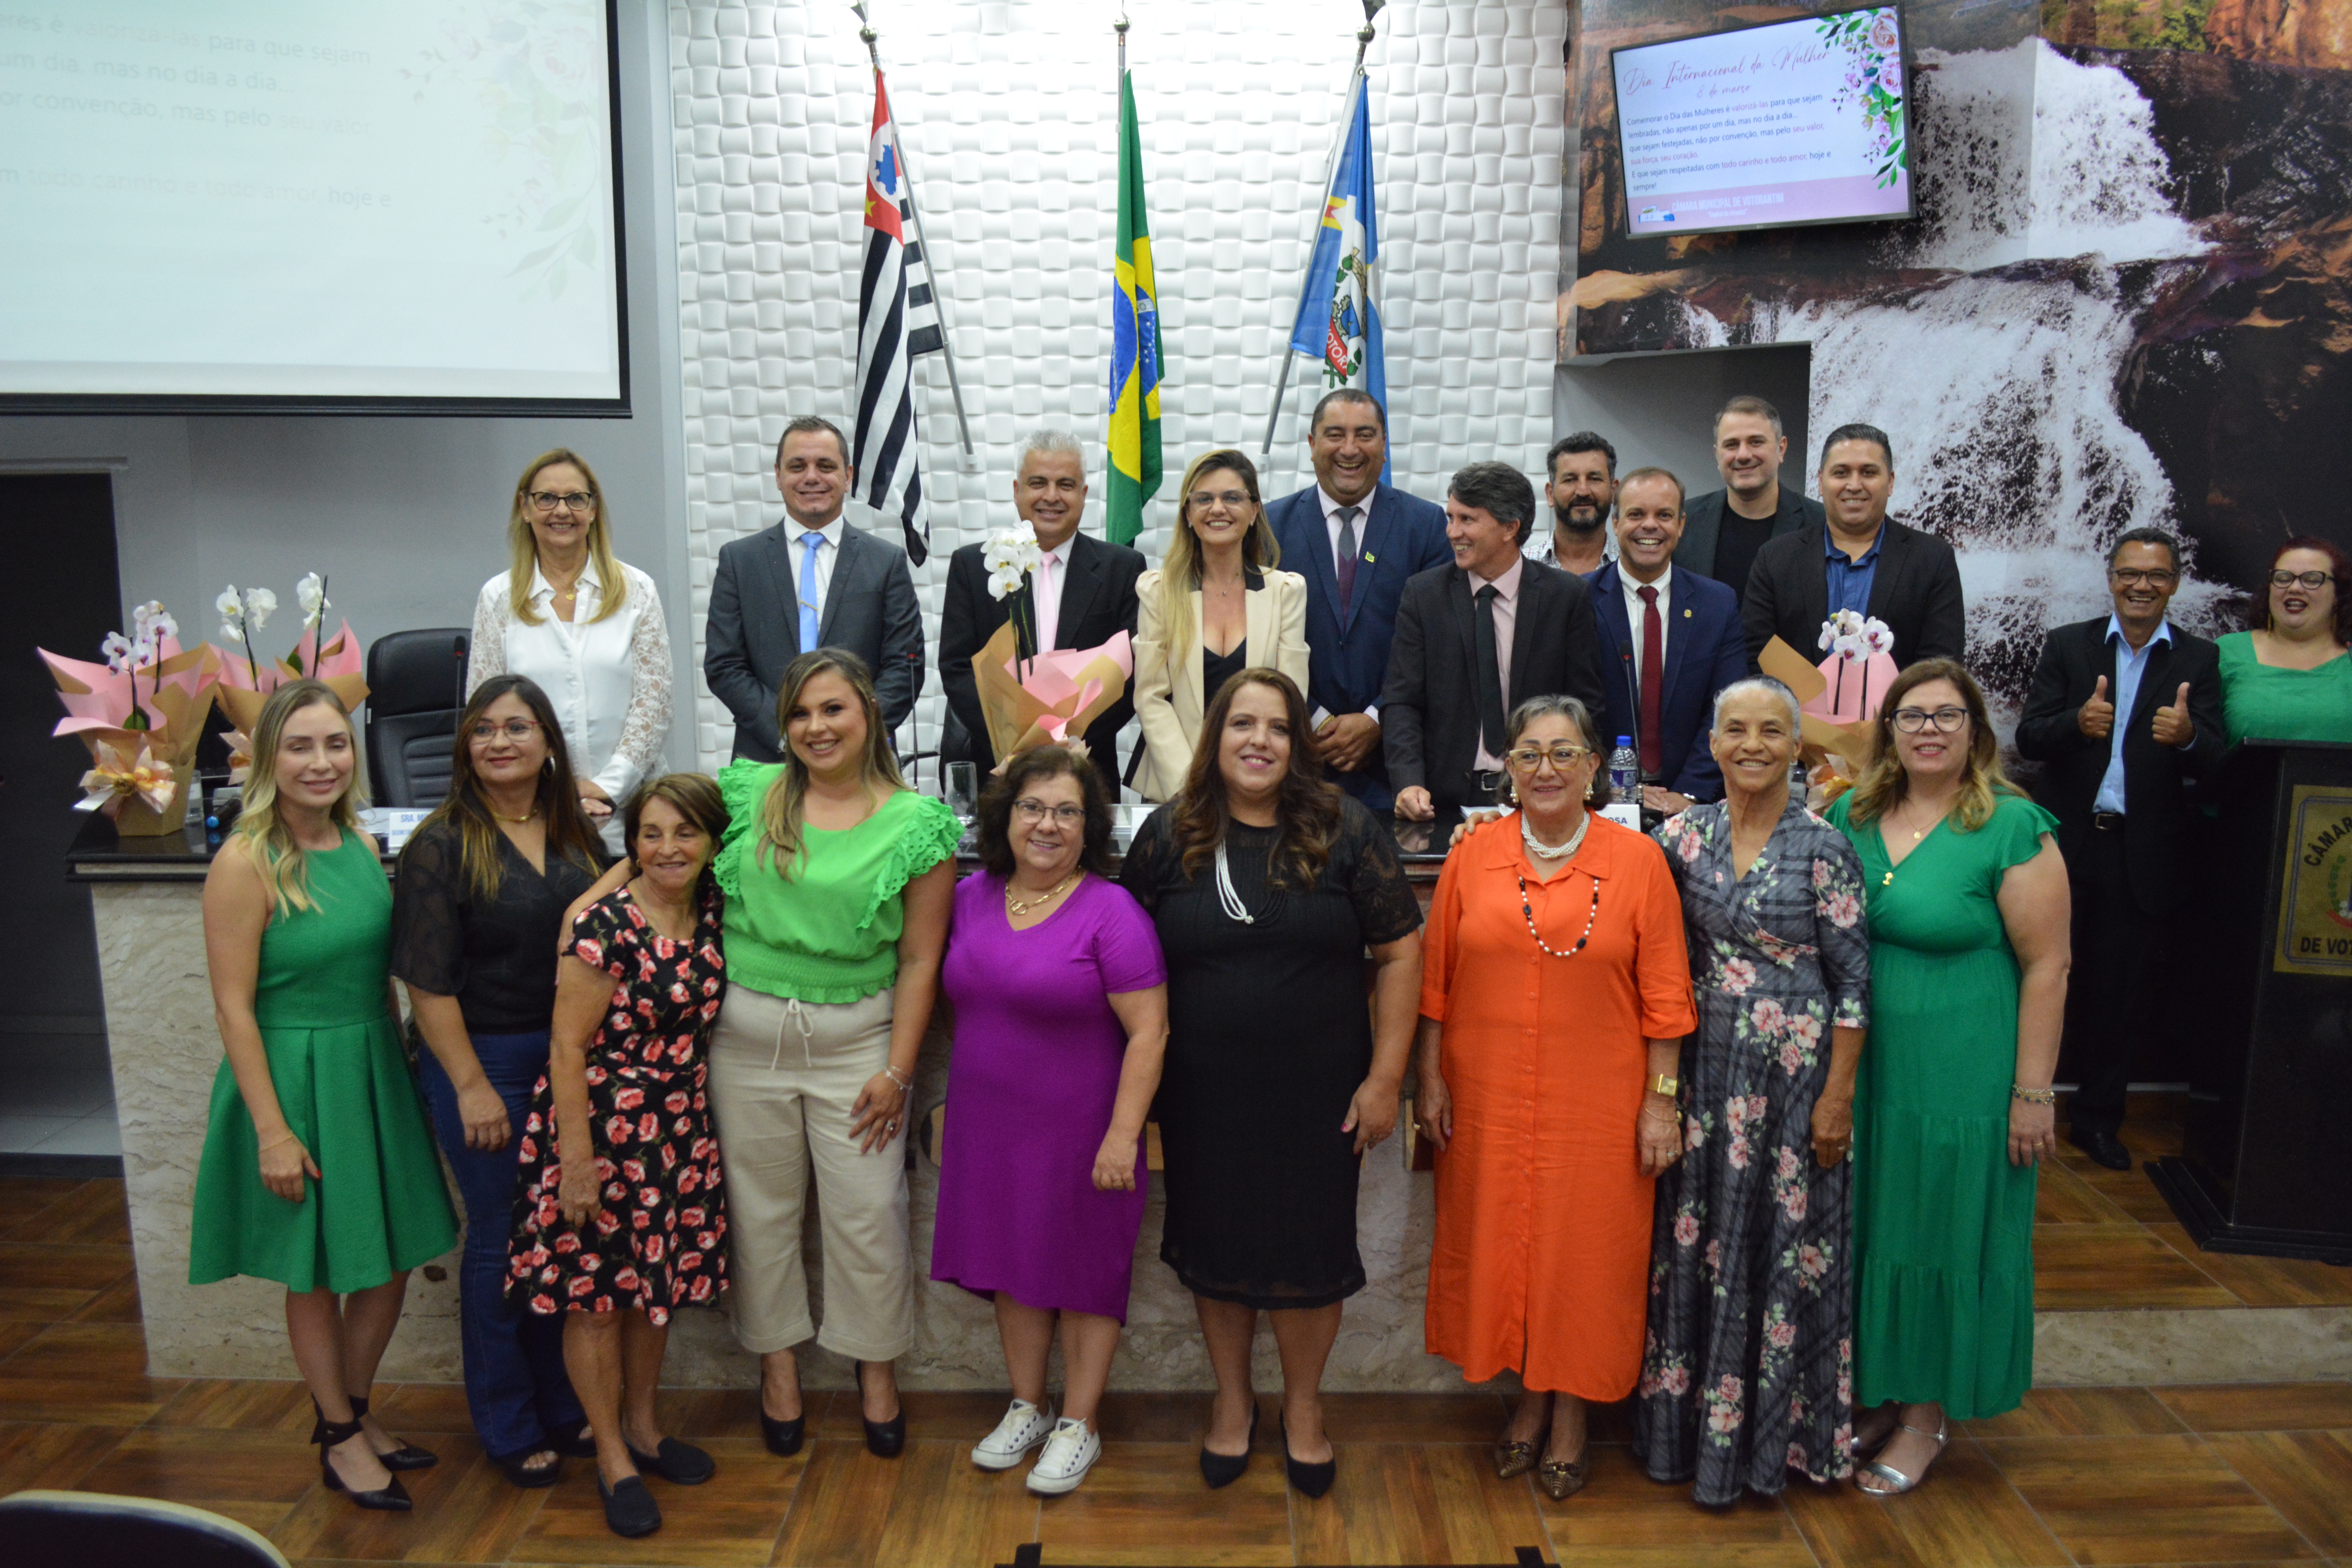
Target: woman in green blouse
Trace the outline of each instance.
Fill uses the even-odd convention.
[[[2344,591],[2352,563],[2338,546],[2315,537],[2289,538],[2273,559],[2255,630],[2221,637],[2218,646],[2229,736],[2232,744],[2252,738],[2294,742],[2352,742],[2352,601]]]
[[[853,654],[825,647],[798,656],[782,673],[777,715],[787,747],[781,763],[738,760],[718,775],[730,818],[713,868],[726,900],[723,929],[729,988],[709,1049],[709,1084],[730,1208],[735,1334],[762,1360],[762,1432],[772,1450],[787,1456],[799,1448],[806,1427],[793,1346],[809,1339],[857,1363],[867,1447],[885,1458],[902,1452],[906,1433],[891,1363],[914,1344],[913,1289],[902,1138],[908,1091],[932,1007],[950,917],[960,825],[942,803],[908,790],[896,765],[868,669]],[[821,1330],[812,1321],[802,1260],[803,1209],[812,1167],[819,1195],[825,1313]]]

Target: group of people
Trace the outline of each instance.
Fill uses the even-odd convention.
[[[1042,646],[1087,647],[1133,631],[1142,793],[1160,804],[1113,869],[1118,708],[1077,744],[991,756],[970,661],[1005,616],[971,546],[950,565],[940,660],[961,748],[995,770],[979,808],[979,868],[956,882],[957,821],[900,774],[889,738],[920,689],[920,630],[903,555],[842,522],[846,450],[824,421],[793,420],[778,455],[789,522],[721,552],[705,670],[737,718],[736,761],[716,777],[656,773],[669,713],[667,633],[650,579],[616,561],[593,472],[565,450],[534,460],[512,498],[513,568],[484,587],[448,795],[385,871],[355,818],[357,735],[331,689],[289,682],[257,723],[244,811],[206,883],[206,945],[226,1054],[198,1181],[191,1278],[279,1280],[327,1483],[367,1508],[409,1507],[397,1473],[434,1463],[367,1410],[411,1269],[456,1243],[445,1159],[467,1217],[460,1291],[467,1397],[483,1448],[519,1487],[591,1458],[614,1531],[659,1528],[648,1478],[690,1487],[714,1473],[709,1455],[661,1431],[654,1399],[671,1313],[721,1303],[761,1366],[762,1434],[789,1456],[807,1431],[795,1347],[812,1340],[855,1363],[867,1447],[888,1458],[907,1441],[893,1364],[916,1343],[905,1151],[919,1050],[941,991],[955,1007],[930,1275],[992,1300],[1014,1398],[971,1458],[1049,1495],[1077,1487],[1101,1451],[1094,1420],[1125,1319],[1152,1118],[1164,1147],[1162,1258],[1193,1296],[1217,1392],[1198,1460],[1211,1487],[1244,1473],[1257,1434],[1250,1347],[1262,1311],[1281,1355],[1280,1440],[1291,1484],[1321,1496],[1337,1473],[1318,1391],[1346,1298],[1366,1283],[1355,1232],[1360,1160],[1411,1112],[1437,1161],[1426,1342],[1477,1382],[1513,1370],[1527,1392],[1496,1446],[1496,1467],[1565,1499],[1583,1484],[1589,1403],[1633,1397],[1643,1463],[1709,1502],[1853,1473],[1874,1494],[1916,1486],[1959,1420],[2012,1408],[2031,1380],[2032,1168],[2054,1152],[2061,1035],[2084,1063],[2070,1132],[2093,1158],[2115,1163],[2130,1031],[2083,994],[2131,984],[2147,947],[2116,936],[2173,897],[2172,828],[2230,740],[2352,738],[2343,553],[2309,539],[2280,551],[2256,630],[2208,644],[2166,619],[2181,562],[2168,536],[2135,530],[2110,554],[2113,615],[2051,634],[2017,742],[2044,765],[2038,805],[2008,782],[1982,695],[1962,663],[1959,583],[1949,547],[1885,517],[1894,459],[1882,432],[1846,426],[1823,444],[1823,509],[1779,487],[1778,416],[1737,398],[1717,422],[1725,491],[1685,503],[1680,480],[1572,436],[1549,459],[1555,564],[1529,558],[1534,487],[1506,464],[1463,468],[1441,509],[1386,486],[1380,405],[1342,392],[1316,410],[1313,489],[1264,506],[1247,458],[1218,450],[1190,464],[1163,565],[1083,534],[1084,458],[1066,437],[1031,440],[1014,489],[1045,558],[1029,585]],[[1903,665],[1849,788],[1822,815],[1795,788],[1797,701],[1749,663],[1775,634],[1802,647],[1839,607],[1889,620]],[[1381,818],[1501,805],[1458,837],[1424,917]],[[1654,837],[1601,816],[1614,736],[1635,736]],[[812,1315],[801,1237],[814,1182],[824,1277],[823,1323]],[[1066,1375],[1058,1413],[1046,1385],[1057,1335]]]

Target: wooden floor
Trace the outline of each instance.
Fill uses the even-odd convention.
[[[419,1506],[407,1517],[362,1513],[318,1485],[305,1394],[295,1382],[149,1379],[120,1181],[0,1180],[0,1492],[53,1486],[171,1498],[243,1520],[302,1563],[803,1564],[814,1568],[1008,1563],[1017,1544],[1035,1541],[1052,1563],[1508,1563],[1520,1546],[1559,1563],[1727,1568],[2327,1563],[2352,1568],[2352,1384],[2038,1390],[2019,1413],[1965,1427],[1919,1493],[1889,1502],[1796,1482],[1785,1497],[1711,1511],[1643,1477],[1628,1454],[1622,1409],[1601,1414],[1589,1490],[1562,1506],[1493,1476],[1486,1454],[1505,1411],[1494,1394],[1334,1396],[1329,1408],[1341,1479],[1329,1498],[1310,1503],[1284,1487],[1270,1399],[1256,1462],[1235,1487],[1207,1492],[1192,1459],[1206,1401],[1192,1394],[1115,1394],[1102,1414],[1106,1456],[1076,1494],[1040,1504],[1013,1473],[987,1476],[967,1463],[967,1447],[1002,1414],[1003,1395],[908,1394],[913,1443],[895,1464],[865,1454],[849,1396],[813,1396],[813,1441],[794,1460],[776,1460],[761,1447],[750,1390],[667,1395],[667,1426],[717,1455],[719,1476],[698,1491],[657,1487],[670,1522],[649,1541],[625,1543],[605,1531],[587,1464],[547,1491],[518,1492],[479,1455],[457,1387],[421,1384],[381,1389],[377,1409],[397,1431],[441,1454],[439,1467],[405,1479]],[[2139,1173],[2108,1173],[2074,1157],[2044,1178],[2036,1259],[2043,1308],[2229,1307],[2352,1303],[2352,1270],[2197,1254]],[[2141,1157],[2165,1152],[2166,1130],[2127,1134]]]

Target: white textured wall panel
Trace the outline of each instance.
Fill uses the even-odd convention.
[[[1116,183],[1116,67],[1109,6],[1050,0],[874,0],[871,9],[929,240],[978,457],[961,466],[946,374],[936,355],[921,361],[917,396],[932,513],[933,562],[916,574],[932,640],[947,552],[1011,518],[1012,461],[1020,437],[1039,424],[1069,427],[1094,449],[1089,530],[1098,531]],[[681,329],[697,664],[712,563],[720,544],[776,521],[772,448],[786,418],[809,412],[848,425],[871,76],[846,4],[677,4],[671,5]],[[1499,457],[1537,473],[1550,434],[1552,324],[1562,183],[1565,7],[1556,0],[1399,0],[1385,11],[1369,58],[1397,482],[1433,498],[1462,462]],[[1362,8],[1355,0],[1169,0],[1134,5],[1130,42],[1168,360],[1162,425],[1170,476],[1139,547],[1158,559],[1181,464],[1215,444],[1258,447]],[[1301,482],[1299,363],[1265,482],[1269,498]],[[706,765],[724,762],[731,724],[697,679],[698,748]],[[923,745],[933,745],[943,704],[934,671],[917,713]],[[853,522],[885,526],[855,502]]]

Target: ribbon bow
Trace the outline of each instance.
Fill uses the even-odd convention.
[[[177,783],[173,767],[157,763],[143,742],[133,757],[105,741],[94,744],[95,764],[79,781],[87,795],[74,808],[85,812],[99,811],[110,817],[117,815],[123,801],[137,797],[160,816],[167,810],[177,795]]]
[[[252,742],[246,733],[233,727],[225,732],[224,738],[228,749],[229,772],[227,781],[231,785],[240,785],[247,782],[252,758]]]

